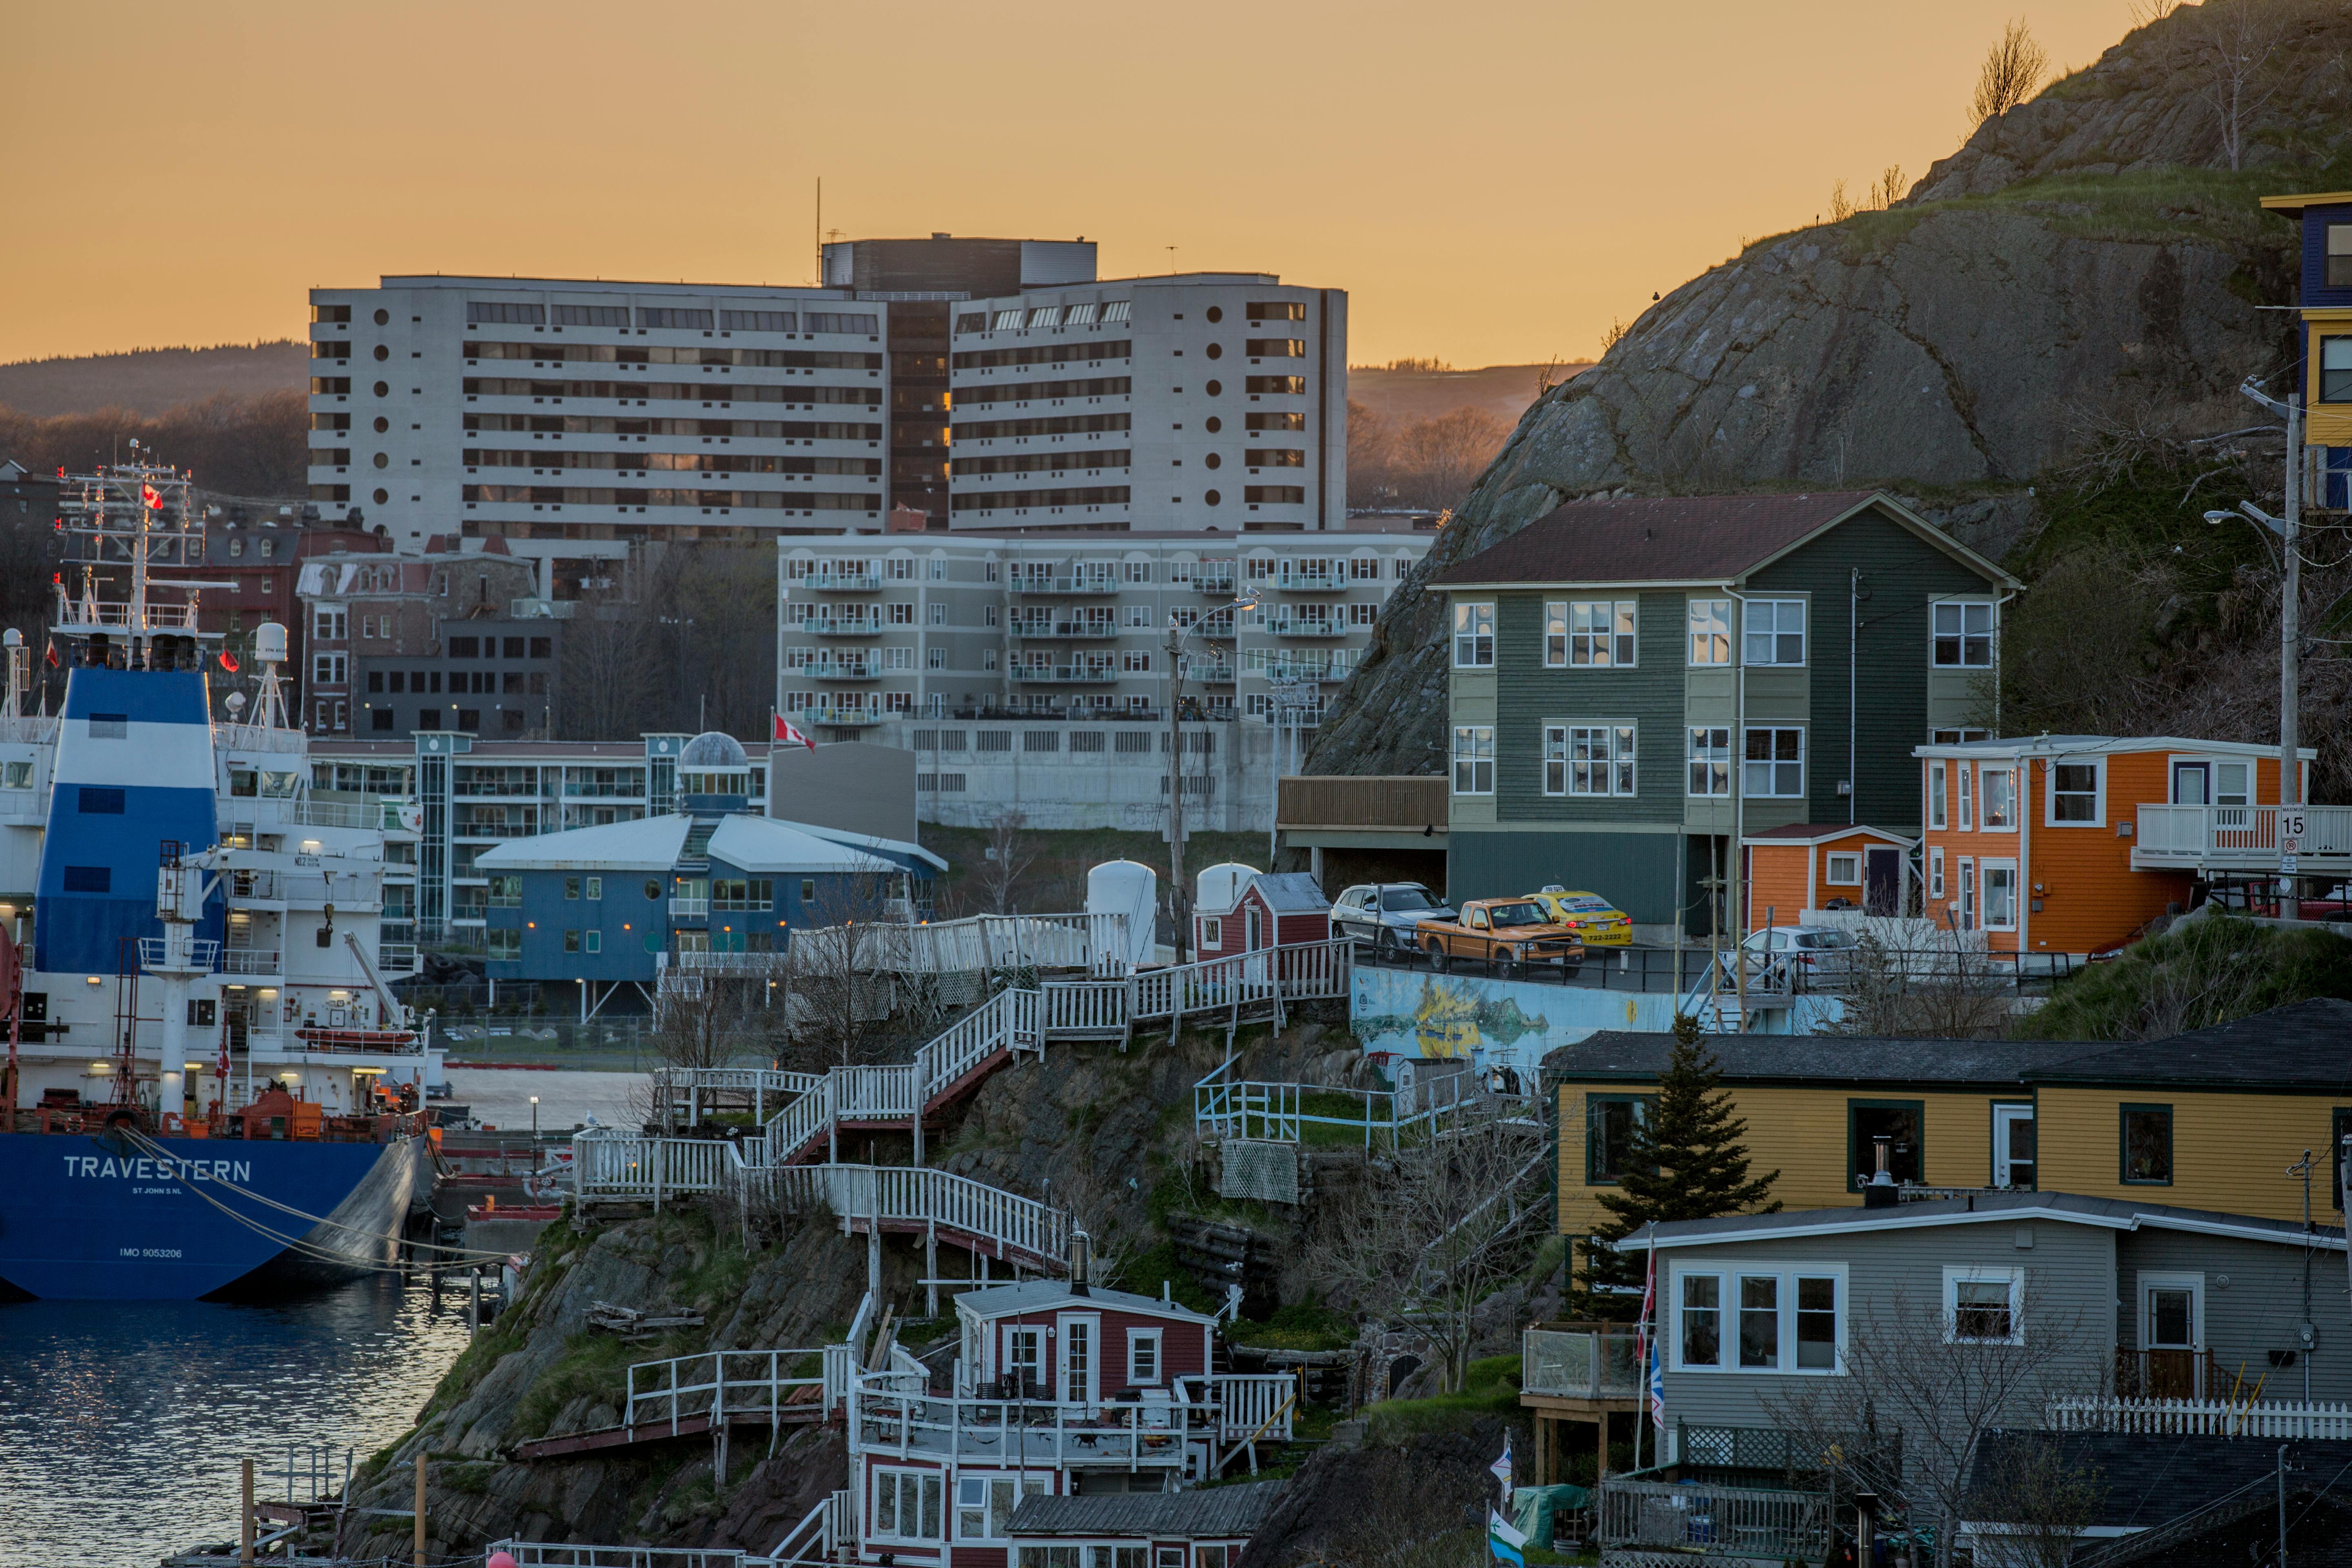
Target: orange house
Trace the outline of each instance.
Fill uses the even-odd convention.
[[[2295,875],[2332,884],[2352,875],[2352,806],[2302,806],[2281,811],[2277,747],[2164,737],[2044,736],[1921,746],[1924,897],[1928,917],[1957,931],[1981,931],[1990,952],[2090,954],[2120,947],[2154,919],[2210,898],[2261,902],[2282,872],[2282,853],[2294,854]],[[2301,752],[2305,781],[2315,751]]]
[[[1748,911],[1746,930],[1798,924],[1804,910],[1832,908],[1857,910],[1872,915],[1892,916],[1905,913],[1907,866],[1917,839],[1868,826],[1843,825],[1790,825],[1744,837],[1741,842],[1747,857]]]

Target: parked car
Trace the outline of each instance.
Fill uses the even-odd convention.
[[[1743,951],[1750,956],[1751,973],[1776,986],[1791,978],[1799,986],[1843,981],[1851,973],[1857,938],[1843,928],[1822,926],[1785,926],[1753,931],[1742,943]]]
[[[1453,920],[1456,911],[1435,897],[1424,885],[1414,882],[1360,884],[1343,890],[1330,912],[1336,934],[1370,943],[1381,957],[1390,957],[1416,947],[1415,928],[1423,920]]]
[[[1633,939],[1631,916],[1593,893],[1563,889],[1555,883],[1528,897],[1544,904],[1553,921],[1575,928],[1581,941],[1590,945],[1630,946]]]
[[[1573,928],[1552,921],[1544,904],[1525,897],[1467,900],[1454,920],[1423,920],[1416,929],[1416,939],[1432,969],[1443,973],[1454,959],[1485,962],[1507,977],[1522,973],[1530,963],[1558,964],[1567,975],[1580,970],[1585,951]]]

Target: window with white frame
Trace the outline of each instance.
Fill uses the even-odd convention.
[[[1843,1265],[1774,1264],[1751,1266],[1727,1263],[1675,1265],[1669,1298],[1675,1318],[1669,1339],[1678,1371],[1826,1374],[1838,1371],[1845,1330],[1847,1279]]]
[[[1025,1385],[1044,1386],[1044,1331],[1041,1327],[1014,1325],[1004,1328],[1004,1375],[1020,1377]]]
[[[1958,929],[1969,931],[1978,929],[1977,919],[1975,863],[1972,858],[1963,857],[1957,861],[1957,877],[1959,909],[1958,920]]]
[[[348,629],[348,607],[341,605],[320,605],[314,608],[312,635],[320,640],[345,640]]]
[[[907,1470],[876,1468],[874,1474],[873,1527],[876,1536],[899,1540],[939,1541],[942,1533],[943,1473],[938,1470]]]
[[[313,663],[313,683],[323,685],[337,685],[344,682],[347,670],[346,655],[340,653],[315,654]]]
[[[1131,1384],[1155,1384],[1160,1382],[1162,1330],[1155,1329],[1134,1329],[1128,1331],[1128,1382]]]
[[[1726,666],[1731,662],[1731,599],[1694,599],[1688,605],[1688,663],[1693,666]]]
[[[1745,663],[1749,666],[1802,666],[1805,662],[1805,602],[1801,600],[1749,599],[1743,614]]]
[[[2023,1344],[2022,1323],[2024,1273],[2021,1268],[1946,1266],[1943,1269],[1943,1301],[1947,1343]]]
[[[1730,728],[1695,726],[1687,729],[1687,794],[1693,796],[1727,796],[1730,792]]]
[[[1940,846],[1929,848],[1927,864],[1928,897],[1941,900],[1945,895],[1945,851]]]
[[[1550,668],[1630,668],[1637,662],[1635,642],[1637,601],[1553,601],[1546,604],[1545,662]]]
[[[2015,774],[2012,769],[1987,767],[1982,771],[1980,798],[1983,829],[2012,829],[2016,826],[2015,805]]]
[[[1495,606],[1491,604],[1456,604],[1454,607],[1454,665],[1461,668],[1491,668],[1495,661]]]
[[[1979,867],[1980,890],[1979,894],[1983,930],[2015,930],[2018,922],[2018,869],[2015,862],[2009,860],[1984,860]]]
[[[1975,825],[1975,799],[1974,791],[1975,769],[1970,763],[1961,763],[1957,769],[1957,827],[1963,831],[1972,830]]]
[[[964,1473],[958,1477],[957,1538],[963,1541],[1003,1540],[1009,1521],[1021,1498],[1049,1494],[1050,1479],[1043,1475]]]
[[[1745,731],[1742,784],[1742,793],[1748,797],[1801,797],[1804,793],[1803,768],[1803,731],[1800,728],[1749,728]]]
[[[1200,920],[1199,945],[1211,948],[1223,948],[1222,917],[1202,916]]]
[[[1825,857],[1825,881],[1832,886],[1858,886],[1861,881],[1861,854],[1857,851],[1832,851]]]
[[[1931,661],[1936,668],[1990,668],[1993,662],[1994,605],[1990,602],[1948,602],[1932,605]]]
[[[1927,771],[1927,820],[1930,828],[1942,829],[1947,826],[1948,812],[1947,784],[1947,763],[1937,761],[1930,763]]]
[[[1579,725],[1560,724],[1545,727],[1545,791],[1550,795],[1632,797],[1636,793],[1635,726],[1629,724]]]
[[[1465,795],[1483,795],[1494,793],[1494,731],[1491,726],[1456,726],[1454,731],[1454,793]]]
[[[2102,826],[2103,763],[2097,759],[2075,761],[2055,761],[2050,765],[2049,819],[2050,826]]]

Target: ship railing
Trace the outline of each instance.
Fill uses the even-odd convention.
[[[222,945],[216,939],[190,939],[187,967],[209,973],[217,968]],[[137,939],[139,961],[143,969],[160,969],[171,963],[170,938],[142,937]]]
[[[0,714],[0,742],[21,743],[47,744],[55,741],[61,720],[59,716],[13,714]]]
[[[98,601],[64,598],[58,609],[54,629],[69,636],[85,630],[121,631],[133,630],[193,631],[198,627],[198,606],[193,604],[176,605],[150,602],[142,606],[129,601]]]
[[[415,944],[384,942],[378,946],[378,968],[385,974],[407,974],[416,973],[419,967],[419,950]]]
[[[281,950],[230,946],[221,950],[219,970],[220,973],[251,976],[271,976],[283,974],[283,962]]]
[[[715,1424],[733,1416],[763,1416],[773,1426],[788,1410],[821,1412],[824,1380],[821,1349],[712,1351],[663,1361],[631,1364],[627,1373],[626,1425],[638,1427],[666,1422],[675,1436],[680,1421],[702,1415]]]

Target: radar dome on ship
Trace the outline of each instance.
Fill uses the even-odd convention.
[[[257,629],[255,636],[255,655],[263,663],[284,663],[287,658],[287,629],[282,624],[272,621],[261,624]]]
[[[24,645],[23,634],[16,628],[9,628],[4,633],[0,633],[0,647],[14,648]]]

